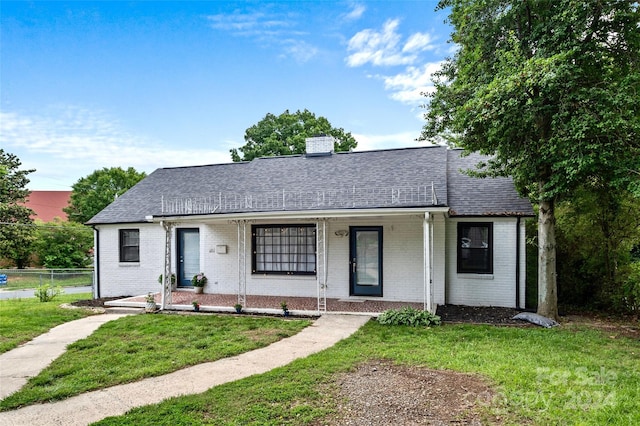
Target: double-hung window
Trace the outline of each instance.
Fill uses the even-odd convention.
[[[312,275],[316,273],[316,230],[315,225],[308,225],[252,225],[252,272],[268,274],[293,274]]]
[[[139,262],[140,259],[139,254],[139,229],[121,229],[119,232],[119,262]]]
[[[457,228],[457,273],[464,273],[493,274],[493,232],[492,223],[483,223],[459,222]]]

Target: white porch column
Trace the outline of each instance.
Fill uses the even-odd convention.
[[[317,301],[318,313],[321,314],[326,312],[327,262],[327,251],[326,218],[317,220],[316,225],[316,243],[317,247],[316,252],[316,267],[317,289]]]
[[[426,212],[423,220],[423,259],[424,271],[423,275],[424,279],[424,290],[423,301],[424,305],[423,309],[432,312],[432,288],[431,265],[431,254],[432,248],[431,239],[431,218],[429,212]]]
[[[163,228],[165,232],[164,266],[162,280],[162,288],[163,288],[161,300],[161,310],[164,310],[172,304],[171,259],[171,238],[172,230],[175,224],[168,222],[161,221],[160,224]]]
[[[246,307],[246,226],[247,220],[237,220],[238,242],[238,303],[244,307]]]

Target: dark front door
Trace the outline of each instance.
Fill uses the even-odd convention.
[[[192,278],[200,272],[200,253],[199,230],[190,228],[181,228],[177,230],[178,260],[178,286],[192,286]]]
[[[382,227],[350,227],[350,294],[358,296],[382,296]]]

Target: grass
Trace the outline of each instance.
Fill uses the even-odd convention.
[[[559,329],[519,328],[461,325],[424,329],[408,327],[386,327],[371,321],[353,336],[322,352],[259,376],[255,376],[213,388],[201,394],[171,399],[159,404],[134,409],[126,415],[102,420],[99,425],[169,424],[174,425],[289,425],[322,424],[322,418],[336,409],[338,401],[330,394],[337,376],[368,360],[386,359],[403,364],[476,373],[488,378],[500,396],[488,410],[497,415],[507,424],[555,425],[631,425],[640,424],[640,342],[622,337],[613,338],[591,328],[566,326]]]
[[[307,320],[284,321],[278,318],[258,318],[247,316],[238,317],[225,315],[134,315],[106,323],[90,336],[70,345],[65,353],[37,376],[31,379],[25,387],[0,402],[0,410],[6,410],[35,403],[62,399],[88,391],[139,380],[143,378],[165,374],[188,366],[232,356],[264,346],[294,334],[311,323]]]
[[[53,301],[42,303],[35,298],[0,300],[0,354],[16,347],[21,344],[26,342],[60,324],[90,315],[90,311],[65,309],[58,307],[62,303],[67,303],[77,300],[92,298],[89,293],[68,295],[59,295]]]
[[[66,278],[59,278],[54,275],[54,279],[52,281],[49,274],[45,273],[40,274],[36,273],[12,274],[8,274],[7,285],[0,288],[10,290],[28,289],[35,288],[44,284],[50,284],[54,286],[68,287],[87,286],[92,285],[92,272],[84,272],[79,274],[66,274]]]

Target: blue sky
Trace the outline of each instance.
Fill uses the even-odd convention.
[[[276,114],[305,108],[353,134],[361,150],[415,146],[423,124],[421,104],[427,99],[419,94],[430,89],[430,76],[452,52],[445,12],[435,11],[436,1],[312,1],[244,2],[202,1],[190,2],[52,1],[0,2],[0,147],[20,158],[24,167],[38,170],[30,175],[30,190],[68,190],[79,179],[102,167],[132,167],[150,174],[155,168],[231,162],[229,150],[244,145],[244,131],[270,113]]]

